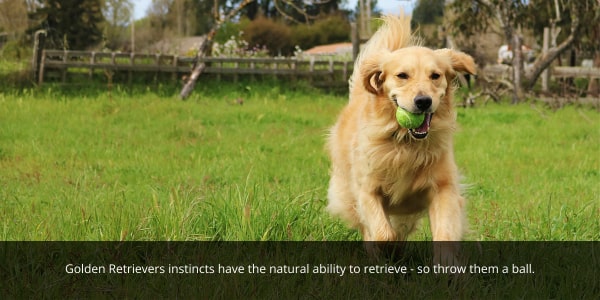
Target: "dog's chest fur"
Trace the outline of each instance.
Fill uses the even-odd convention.
[[[435,133],[423,141],[412,141],[408,135],[399,138],[393,137],[374,144],[372,138],[369,147],[362,153],[367,159],[367,171],[364,175],[375,180],[375,184],[385,207],[391,212],[403,214],[411,214],[419,212],[427,208],[430,202],[431,190],[436,188],[435,177],[432,173],[442,157],[444,149],[430,147],[439,143],[431,143],[431,140],[438,139]]]

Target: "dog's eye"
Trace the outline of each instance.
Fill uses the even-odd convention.
[[[398,74],[397,73],[397,77],[401,79],[407,79],[409,78],[408,74],[407,74],[403,72]]]
[[[435,80],[439,79],[441,75],[438,73],[432,73],[431,75],[431,79],[434,80]]]

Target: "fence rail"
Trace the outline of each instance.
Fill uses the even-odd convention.
[[[42,85],[49,72],[59,72],[62,82],[66,82],[69,74],[86,74],[90,77],[94,76],[96,70],[106,71],[108,76],[115,72],[127,74],[130,83],[136,73],[171,74],[174,80],[185,74],[189,74],[192,70],[195,58],[191,57],[172,55],[109,52],[69,51],[61,50],[41,50],[39,68],[36,72],[38,84]],[[208,64],[203,73],[215,75],[219,78],[224,77],[231,78],[236,82],[240,76],[258,76],[287,77],[293,80],[301,78],[321,87],[346,87],[354,66],[352,61],[338,61],[331,59],[317,59],[313,57],[303,59],[289,58],[230,58],[207,57],[198,59],[197,63],[203,62]],[[578,78],[600,79],[600,68],[578,67],[553,67],[548,70],[553,78]],[[488,65],[482,71],[483,75],[511,77],[511,67],[506,65]]]
[[[171,73],[175,79],[180,74],[187,74],[191,72],[195,59],[191,57],[183,57],[174,55],[129,53],[49,50],[42,50],[41,61],[37,76],[39,85],[43,84],[45,77],[50,70],[59,71],[63,82],[66,82],[67,74],[77,69],[87,69],[89,76],[93,76],[95,70],[103,70],[109,72],[128,72],[130,81],[134,72]],[[305,59],[283,58],[228,58],[207,57],[198,59],[197,63],[205,62],[208,66],[203,73],[228,76],[232,76],[235,81],[240,75],[263,76],[288,76],[292,78],[305,78],[317,85],[330,86],[340,86],[347,85],[348,79],[353,69],[353,61],[341,61],[316,59],[313,57]]]
[[[550,75],[555,78],[583,78],[596,79],[600,78],[600,68],[590,67],[572,67],[556,66],[550,68]],[[488,75],[497,76],[505,75],[508,76],[512,76],[512,67],[507,65],[489,65],[484,68],[483,73]]]

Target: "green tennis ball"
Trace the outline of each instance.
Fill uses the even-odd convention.
[[[417,128],[422,125],[425,118],[425,114],[417,114],[411,113],[399,107],[398,106],[396,113],[396,118],[398,122],[401,126],[405,128],[412,129]]]

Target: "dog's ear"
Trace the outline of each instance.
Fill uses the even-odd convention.
[[[381,94],[383,87],[383,83],[385,78],[382,70],[378,61],[368,60],[363,62],[361,66],[361,76],[363,80],[363,84],[366,90],[371,93],[377,95]]]
[[[451,66],[454,71],[472,74],[472,75],[476,75],[476,65],[472,57],[462,52],[450,49],[439,49],[435,50],[436,54],[446,58],[450,59]]]
[[[377,95],[381,94],[384,80],[382,72],[377,70],[371,72],[363,77],[364,83],[364,85],[367,91],[373,94]]]

